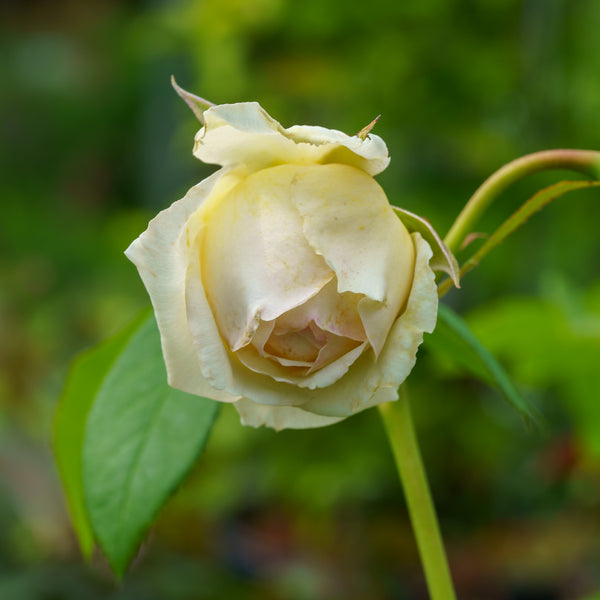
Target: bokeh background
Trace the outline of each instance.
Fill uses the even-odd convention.
[[[51,416],[73,355],[117,331],[149,303],[136,273],[122,253],[150,218],[213,170],[192,158],[191,146],[198,122],[169,87],[172,72],[183,86],[217,103],[256,99],[283,124],[317,124],[354,133],[382,113],[375,131],[387,141],[393,163],[379,179],[393,202],[429,218],[442,234],[478,184],[502,164],[527,152],[556,147],[600,149],[600,3],[596,0],[301,0],[1,0],[0,5],[0,119],[2,130],[0,186],[0,596],[1,600],[160,599],[423,599],[427,594],[402,495],[377,412],[368,411],[334,427],[307,432],[255,430],[241,427],[234,412],[225,408],[194,473],[162,513],[121,588],[115,585],[100,555],[83,565],[70,527],[51,454]],[[463,289],[445,298],[498,356],[543,417],[543,427],[529,432],[496,391],[485,388],[425,345],[410,383],[416,421],[460,599],[598,599],[600,574],[600,196],[591,189],[563,198],[534,218],[463,281]],[[536,190],[566,174],[538,175],[502,196],[480,227],[489,232]]]

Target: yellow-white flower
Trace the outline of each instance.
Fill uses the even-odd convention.
[[[437,292],[432,269],[438,267],[454,275],[455,263],[425,220],[392,207],[373,177],[390,163],[386,146],[379,136],[356,137],[320,127],[296,126],[285,129],[254,102],[214,106],[204,112],[204,126],[196,136],[194,153],[201,161],[222,165],[221,169],[188,191],[186,196],[159,214],[125,252],[137,267],[152,300],[160,332],[169,381],[173,387],[215,400],[233,403],[245,424],[270,426],[277,429],[314,427],[334,423],[356,412],[397,398],[397,389],[411,371],[424,333],[434,329],[437,311]]]

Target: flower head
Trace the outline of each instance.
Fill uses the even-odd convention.
[[[436,323],[437,295],[432,266],[454,271],[453,260],[425,220],[392,207],[374,177],[390,163],[385,142],[372,133],[363,138],[320,127],[306,126],[283,127],[254,102],[209,107],[203,114],[204,125],[195,137],[194,155],[205,162],[221,165],[221,169],[188,191],[187,195],[156,216],[125,252],[137,267],[152,300],[160,332],[169,381],[173,387],[216,400],[233,403],[245,424],[301,428],[331,424],[375,404],[397,399],[397,389],[412,369],[423,333],[432,331]]]

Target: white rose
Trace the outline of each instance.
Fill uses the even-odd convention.
[[[221,169],[191,189],[186,196],[159,214],[125,253],[136,265],[154,305],[170,385],[183,391],[234,404],[244,424],[288,429],[328,425],[378,403],[397,400],[397,389],[412,369],[423,333],[434,330],[437,312],[437,293],[432,266],[453,272],[452,258],[424,220],[391,207],[381,187],[372,178],[390,163],[386,146],[378,136],[356,137],[319,127],[297,126],[285,129],[254,102],[210,107],[204,114],[205,125],[196,136],[194,155],[205,162],[222,165]]]

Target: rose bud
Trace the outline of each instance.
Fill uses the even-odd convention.
[[[349,136],[338,131],[312,126],[282,127],[255,102],[213,106],[203,113],[204,125],[195,138],[194,156],[207,163],[222,165],[221,169],[188,191],[185,197],[157,215],[125,253],[137,267],[151,298],[160,332],[170,386],[215,400],[234,403],[244,424],[288,428],[305,428],[330,424],[377,404],[397,399],[397,389],[412,369],[423,333],[434,330],[438,299],[433,267],[455,273],[455,262],[425,220],[392,207],[374,177],[390,163],[385,143],[377,135]]]

